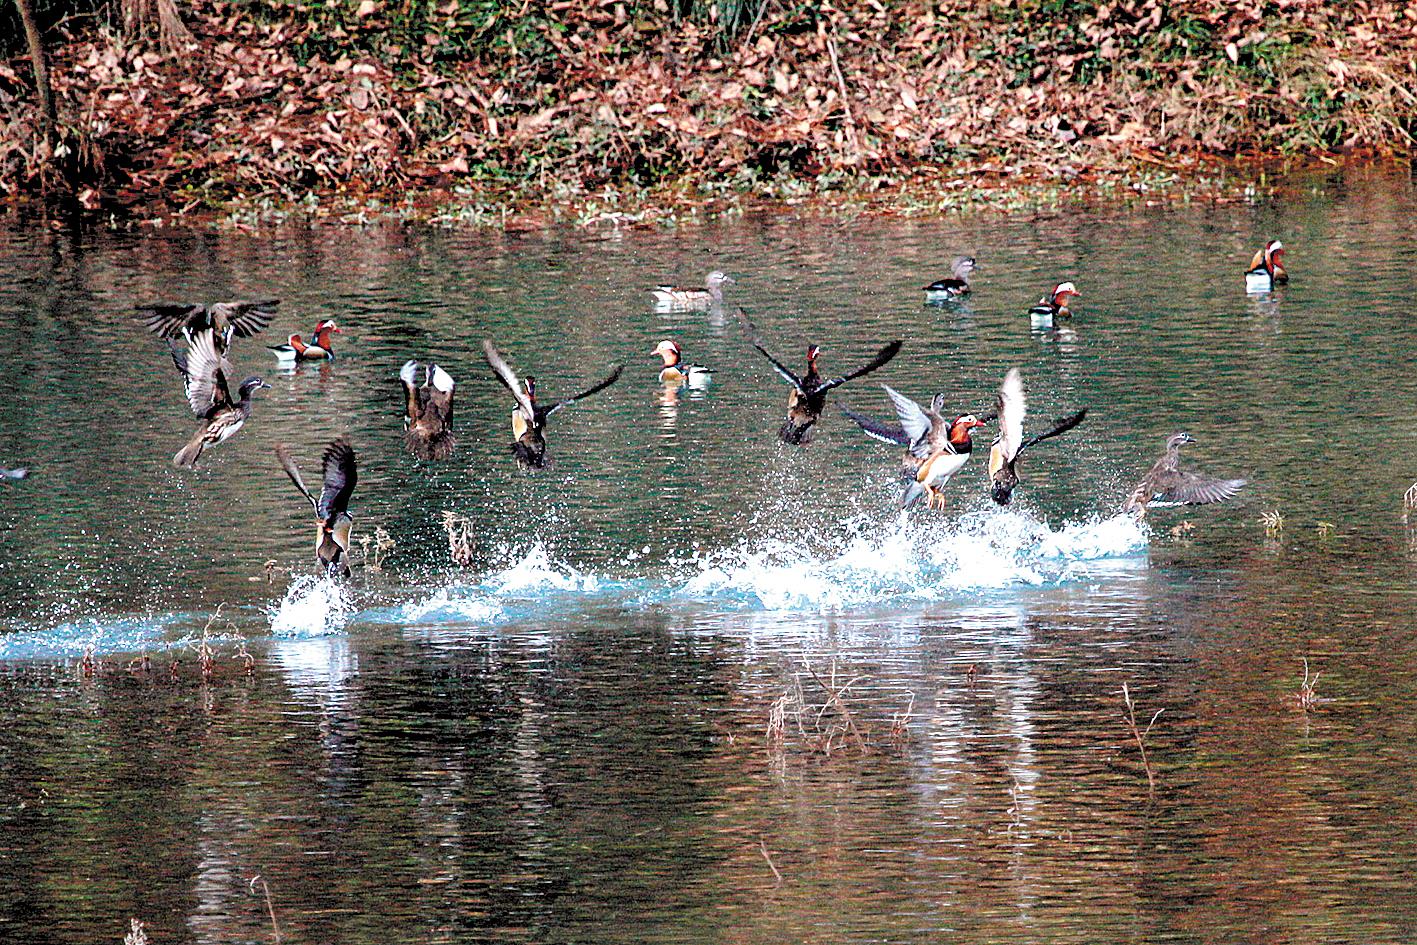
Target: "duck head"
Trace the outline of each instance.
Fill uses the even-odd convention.
[[[1050,299],[1053,305],[1059,308],[1066,308],[1069,302],[1072,298],[1081,297],[1071,281],[1057,284],[1052,292]]]
[[[330,333],[342,333],[333,320],[323,320],[315,326],[315,337],[316,343],[322,346],[327,346]]]
[[[262,377],[256,376],[252,376],[245,379],[241,384],[239,388],[239,395],[241,399],[249,398],[250,394],[257,389],[269,389],[271,385],[263,381]]]
[[[953,274],[959,279],[967,281],[968,276],[977,268],[975,257],[960,257],[953,262],[952,269]]]
[[[1271,240],[1266,244],[1264,252],[1265,267],[1272,273],[1278,269],[1282,269],[1282,257],[1285,249],[1281,241],[1277,240]]]
[[[970,434],[973,429],[987,425],[985,421],[972,414],[958,416],[951,425],[949,439],[952,443],[961,444],[970,443]]]
[[[670,367],[679,363],[681,356],[681,349],[676,342],[667,339],[660,342],[651,353],[661,357],[665,367]]]
[[[536,400],[536,395],[535,391],[536,383],[534,376],[529,376],[523,379],[523,387],[528,398],[534,405]]]
[[[721,271],[716,270],[708,274],[705,280],[705,286],[711,291],[717,290],[726,284],[736,284],[736,280],[730,276]]]
[[[815,370],[815,363],[820,354],[822,349],[817,344],[810,344],[807,348],[806,357],[809,370]]]
[[[1168,438],[1166,445],[1167,449],[1172,451],[1179,450],[1180,445],[1194,442],[1194,438],[1187,432],[1182,431],[1175,434]]]

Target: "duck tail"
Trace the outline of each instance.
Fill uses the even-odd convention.
[[[204,436],[206,431],[203,429],[198,431],[191,441],[182,448],[173,458],[174,465],[180,467],[195,468],[205,446]]]
[[[907,508],[919,499],[925,492],[924,488],[918,481],[912,480],[907,485],[901,496],[900,502],[901,508]]]

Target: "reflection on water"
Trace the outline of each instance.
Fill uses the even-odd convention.
[[[381,228],[265,234],[0,232],[0,467],[29,466],[30,479],[0,484],[0,937],[7,941],[119,942],[130,916],[145,920],[154,943],[271,941],[258,875],[268,883],[284,941],[1409,942],[1417,660],[1410,591],[1417,567],[1400,499],[1414,478],[1411,370],[1417,224],[1410,181],[1324,180],[1294,204],[949,222],[750,220],[667,234],[464,234]],[[898,513],[895,455],[829,409],[811,448],[776,445],[786,388],[743,340],[730,311],[653,311],[649,286],[720,267],[738,277],[731,299],[784,344],[823,343],[830,365],[855,364],[886,336],[907,341],[895,363],[833,395],[857,409],[888,416],[877,379],[914,394],[943,389],[959,411],[986,412],[1007,367],[1022,367],[1035,418],[1090,408],[1081,428],[1027,456],[1015,507],[992,507],[981,460],[949,483],[949,514]],[[274,339],[330,315],[344,328],[339,360],[280,373],[259,342],[237,347],[237,365],[273,382],[248,426],[195,475],[167,464],[191,426],[164,350],[134,324],[136,301],[279,294]],[[282,440],[303,455],[347,431],[361,453],[355,537],[384,527],[394,545],[344,585],[311,575],[308,518],[270,454]],[[517,473],[506,450],[506,400],[479,358],[483,336],[523,352],[548,390],[577,390],[623,360],[621,383],[556,415],[547,435],[557,466],[536,477]],[[1171,431],[1195,435],[1190,462],[1253,482],[1234,506],[1156,511],[1145,529],[1116,511]],[[397,367],[414,354],[436,358],[458,378],[456,459],[427,465],[403,452]],[[986,264],[967,303],[922,307],[918,286],[967,246]],[[710,390],[665,388],[645,351],[671,336],[716,372]],[[1292,283],[1269,298],[1246,298],[1239,269],[1272,236],[1289,245]],[[1084,292],[1069,325],[1033,332],[1026,309],[1061,278]],[[1124,718],[1122,683],[1134,694],[1158,781],[1154,796]],[[450,563],[444,511],[471,522],[470,566]],[[1295,698],[1307,657],[1324,701],[1305,714]],[[1277,511],[1284,524],[1268,537],[1259,516]]]

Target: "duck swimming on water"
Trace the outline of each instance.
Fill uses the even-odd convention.
[[[1081,296],[1071,281],[1056,284],[1050,293],[1033,306],[1028,313],[1034,328],[1052,328],[1055,318],[1071,316],[1069,301]]]
[[[206,448],[226,441],[239,431],[251,414],[251,396],[255,389],[270,388],[259,376],[248,376],[240,385],[237,398],[233,398],[228,385],[228,377],[233,371],[232,365],[217,349],[217,330],[209,328],[192,334],[185,350],[169,339],[174,362],[184,377],[187,398],[193,413],[204,421],[187,445],[174,456],[173,463],[180,467],[194,468]]]
[[[299,491],[311,504],[316,514],[316,530],[315,547],[317,564],[326,574],[346,576],[350,573],[348,560],[353,519],[348,506],[358,480],[356,455],[348,439],[340,436],[329,444],[322,455],[322,489],[317,499],[303,482],[300,472],[284,443],[275,447],[275,453],[283,469]]]
[[[1085,408],[1059,421],[1050,429],[1027,440],[1023,440],[1023,426],[1026,413],[1026,404],[1021,374],[1016,367],[1008,371],[997,396],[996,409],[999,429],[991,448],[989,469],[991,481],[991,495],[995,503],[1002,506],[1010,504],[1012,492],[1020,480],[1016,465],[1021,454],[1030,447],[1042,441],[1059,435],[1075,427],[1085,419],[1087,412]]]
[[[723,303],[722,286],[736,284],[736,280],[723,272],[715,270],[707,275],[703,288],[681,287],[670,285],[659,285],[651,291],[659,308],[705,308]]]
[[[952,277],[941,279],[923,287],[927,303],[935,303],[959,298],[972,292],[968,276],[977,268],[975,257],[959,257],[951,264]]]
[[[332,333],[342,333],[333,320],[323,320],[315,326],[310,343],[304,342],[299,334],[289,334],[287,344],[275,346],[267,346],[281,363],[292,363],[303,361],[331,360],[335,357],[332,346]]]
[[[270,299],[257,301],[241,301],[209,304],[163,303],[137,306],[137,311],[147,327],[161,338],[172,339],[181,334],[188,340],[196,333],[209,329],[214,332],[217,351],[221,354],[229,349],[233,337],[251,337],[265,329],[275,313],[279,300]]]
[[[416,457],[426,460],[442,460],[451,455],[455,445],[451,427],[455,382],[449,374],[435,363],[425,367],[414,360],[409,360],[402,367],[399,377],[405,392],[406,414],[404,422],[406,448]],[[423,368],[423,384],[419,384],[419,368]]]
[[[1245,274],[1247,294],[1262,294],[1270,292],[1278,285],[1285,284],[1290,280],[1282,264],[1282,258],[1285,248],[1279,240],[1272,240],[1255,253]]]
[[[712,379],[712,372],[707,368],[697,364],[684,364],[682,358],[682,350],[676,341],[665,339],[650,353],[660,356],[664,364],[659,374],[659,379],[662,383],[699,388],[708,386]]]
[[[546,444],[543,433],[547,420],[554,412],[601,391],[617,381],[623,370],[623,365],[615,365],[607,378],[589,389],[548,406],[536,404],[536,380],[529,376],[522,382],[502,357],[491,341],[483,339],[485,358],[502,384],[511,392],[516,402],[511,419],[514,439],[512,450],[519,464],[525,469],[540,469],[546,466]]]
[[[1135,512],[1139,517],[1144,517],[1148,503],[1158,501],[1174,504],[1205,504],[1225,501],[1231,498],[1248,482],[1244,479],[1219,479],[1179,469],[1179,446],[1195,441],[1188,432],[1179,432],[1169,437],[1163,454],[1129,496],[1124,506],[1124,512]]]
[[[886,345],[864,366],[848,374],[824,380],[818,369],[817,361],[822,349],[817,344],[809,344],[806,350],[807,372],[799,376],[768,352],[762,344],[755,326],[740,309],[738,316],[751,343],[770,363],[780,376],[792,386],[788,401],[786,417],[779,431],[779,437],[783,442],[794,445],[801,444],[820,417],[830,391],[854,379],[870,373],[887,364],[901,349],[903,341],[897,340]]]

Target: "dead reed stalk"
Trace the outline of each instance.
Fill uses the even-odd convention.
[[[259,882],[267,909],[272,925],[274,941],[276,945],[280,945],[281,939],[280,931],[269,886],[261,875],[255,875],[249,882],[249,888],[254,895]]]
[[[1304,674],[1300,689],[1297,695],[1297,700],[1301,710],[1308,712],[1319,700],[1316,694],[1315,688],[1321,674],[1316,671],[1311,677],[1307,657],[1303,658]]]
[[[1151,761],[1145,745],[1145,737],[1149,735],[1155,723],[1165,709],[1158,709],[1152,717],[1144,731],[1139,728],[1136,718],[1135,706],[1130,693],[1128,684],[1124,682],[1122,691],[1126,712],[1126,719],[1129,730],[1137,743],[1149,785],[1149,793],[1155,793],[1155,776]]]

